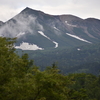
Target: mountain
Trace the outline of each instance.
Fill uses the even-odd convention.
[[[30,8],[27,7],[18,14],[6,22],[5,23],[1,21],[0,22],[0,36],[4,37],[8,37],[12,38],[17,37],[17,41],[14,47],[18,49],[19,56],[20,55],[24,54],[23,53],[20,49],[25,50],[24,52],[29,54],[29,59],[34,59],[37,66],[41,66],[40,67],[42,71],[46,66],[49,66],[55,62],[57,62],[59,67],[63,73],[83,72],[92,73],[96,75],[97,75],[99,74],[100,60],[100,21],[99,19],[91,18],[83,19],[73,15],[66,15],[68,14],[62,15],[50,15],[45,13],[41,11],[34,10]]]
[[[17,37],[17,42],[15,45],[16,48],[26,50],[35,50],[39,49],[40,50],[64,47],[70,48],[84,45],[91,44],[95,44],[100,42],[100,20],[98,19],[92,18],[82,19],[78,17],[71,15],[53,15],[45,14],[44,12],[35,10],[32,9],[27,7],[17,15],[12,18],[6,22],[4,23],[0,22],[0,36],[5,37],[9,37],[14,38],[12,37]]]

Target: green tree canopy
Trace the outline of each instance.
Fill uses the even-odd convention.
[[[29,60],[27,54],[23,54],[20,58],[15,52],[14,46],[15,40],[16,39],[6,38],[1,38],[0,36],[0,100],[99,100],[100,98],[100,76],[95,76],[91,74],[79,73],[81,74],[73,74],[65,75],[61,74],[59,68],[58,70],[56,64],[54,64],[50,67],[48,67],[43,71],[39,70],[39,68],[38,67],[34,65],[33,60]]]

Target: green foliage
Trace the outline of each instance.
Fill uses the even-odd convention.
[[[99,100],[100,96],[100,76],[95,76],[91,74],[79,73],[81,74],[73,74],[65,75],[61,74],[59,69],[57,69],[57,67],[55,63],[50,67],[47,67],[44,71],[40,71],[38,67],[34,65],[33,61],[28,59],[28,55],[26,54],[24,54],[20,57],[14,52],[15,50],[13,46],[15,39],[12,39],[0,38],[0,100]]]
[[[29,59],[33,59],[35,60],[35,64],[38,66],[40,66],[41,70],[43,70],[48,66],[50,66],[53,62],[57,62],[58,67],[62,72],[66,74],[71,73],[80,73],[82,72],[87,73],[91,73],[95,75],[98,75],[99,74],[100,64],[100,43],[98,44],[91,44],[83,46],[79,46],[74,48],[67,49],[69,48],[59,48],[47,50],[30,51],[25,51],[23,52],[28,53],[29,57]],[[18,51],[19,55],[21,55],[21,51]]]

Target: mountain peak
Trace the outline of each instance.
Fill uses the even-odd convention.
[[[21,13],[34,14],[36,14],[40,12],[43,13],[43,12],[39,10],[35,10],[31,8],[27,7],[25,9],[21,11]]]
[[[100,21],[100,19],[92,18],[88,18],[84,20],[86,20],[92,22],[96,21]]]
[[[34,10],[28,7],[25,8],[25,9],[20,12],[23,12],[32,10]]]
[[[27,7],[23,10],[33,10],[31,8]]]

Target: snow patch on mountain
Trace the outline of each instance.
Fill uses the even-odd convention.
[[[20,32],[19,35],[18,33],[16,37],[19,37],[25,34],[25,32]]]
[[[29,50],[43,50],[43,48],[41,48],[34,44],[30,44],[26,42],[22,42],[24,43],[20,44],[20,46],[15,46],[16,49]]]
[[[78,48],[76,49],[79,51],[82,49]]]
[[[79,37],[78,36],[67,33],[66,34],[79,40],[89,43],[92,43],[88,41]]]
[[[38,31],[38,33],[39,33],[43,36],[50,40],[52,40],[50,38],[45,35],[42,31]]]
[[[73,27],[77,27],[77,25],[72,25],[67,22],[69,21],[65,21],[65,23],[69,26]]]
[[[52,42],[55,44],[55,48],[59,47],[58,46],[58,43],[54,41]]]
[[[59,32],[60,30],[58,28],[54,27],[54,29],[58,30]]]
[[[55,48],[59,47],[58,46],[58,43],[52,40],[41,31],[39,31],[37,32],[51,41],[55,44]]]

